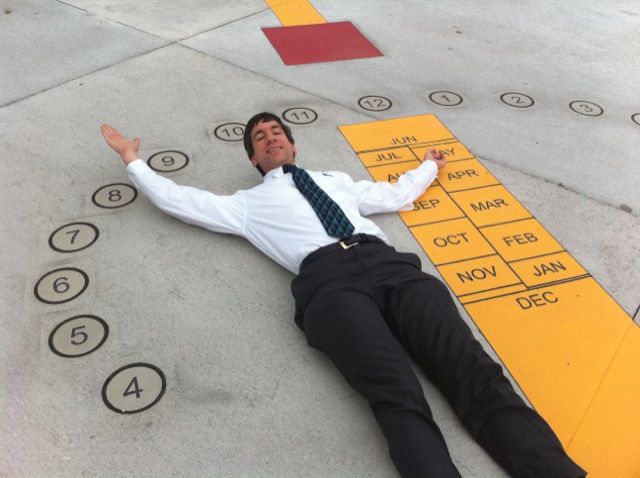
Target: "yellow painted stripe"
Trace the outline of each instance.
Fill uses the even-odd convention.
[[[399,213],[405,223],[536,409],[546,418],[574,459],[589,472],[589,478],[640,478],[640,408],[636,405],[640,392],[640,329],[606,291],[583,269],[521,204],[433,114],[338,127],[375,180],[395,182],[405,172],[418,166],[426,150],[433,148],[443,150],[448,162],[436,181],[414,204],[414,211]]]
[[[320,13],[313,7],[309,1],[305,0],[265,0],[267,4],[278,18],[283,26],[294,26],[327,23]]]

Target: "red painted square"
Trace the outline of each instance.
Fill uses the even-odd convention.
[[[286,65],[304,64],[384,56],[351,22],[337,22],[309,25],[263,28],[263,31]]]

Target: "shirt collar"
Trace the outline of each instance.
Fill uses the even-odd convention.
[[[283,166],[279,166],[281,167],[275,168],[266,173],[264,177],[263,178],[263,182],[265,182],[269,180],[278,178],[284,176],[285,174],[282,167]]]

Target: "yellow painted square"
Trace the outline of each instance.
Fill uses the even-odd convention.
[[[412,151],[410,148],[405,146],[405,147],[390,148],[383,150],[369,152],[363,153],[359,153],[358,156],[362,162],[367,167],[385,165],[408,161],[414,161],[419,159]]]
[[[631,477],[640,477],[640,410],[638,406],[638,397],[640,397],[640,328],[628,319],[628,330],[589,408],[568,448],[568,452],[573,459],[589,472],[589,478]]]
[[[446,191],[451,192],[493,185],[497,185],[501,183],[476,159],[471,159],[462,161],[448,162],[445,167],[440,173],[438,178],[440,183]]]
[[[496,289],[521,283],[519,279],[502,259],[495,254],[494,256],[479,258],[441,266],[437,267],[440,273],[457,296],[462,296],[469,294]]]
[[[499,356],[534,407],[550,424],[565,446],[576,431],[631,320],[613,299],[591,278],[587,278],[464,305],[466,309]]]
[[[526,285],[530,287],[580,276],[588,274],[569,253],[565,252],[555,254],[547,255],[540,257],[510,263],[511,268],[516,272]]]
[[[509,191],[503,185],[497,185],[466,191],[451,193],[453,199],[477,227],[501,223],[515,220],[524,219],[532,216]]]
[[[445,220],[464,216],[464,214],[442,188],[438,186],[430,186],[424,194],[414,201],[414,209],[410,211],[403,211],[399,213],[404,222],[409,226]]]
[[[400,146],[409,146],[429,142],[453,140],[454,138],[450,131],[443,125],[435,115],[422,115],[418,116],[399,118],[381,121],[339,126],[340,130],[355,152],[362,152]]]
[[[407,171],[414,169],[421,164],[418,160],[414,161],[410,161],[402,163],[386,165],[368,168],[369,172],[375,181],[387,181],[394,184],[399,178],[403,174]]]
[[[308,0],[265,0],[271,9],[281,22],[283,26],[293,26],[315,24],[326,23],[326,21],[318,11],[313,6]]]
[[[494,246],[499,254],[508,262],[562,251],[563,247],[547,232],[537,220],[533,219],[523,220],[501,225],[482,228],[482,232],[490,243]]]
[[[430,259],[436,265],[494,254],[495,251],[468,219],[462,218],[434,224],[411,227],[411,231]]]

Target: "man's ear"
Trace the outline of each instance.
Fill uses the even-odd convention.
[[[252,160],[250,160],[253,166],[256,167],[257,167],[257,161],[255,157],[255,155],[250,159]]]

